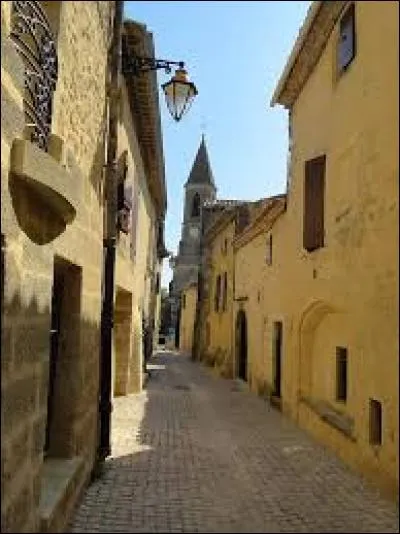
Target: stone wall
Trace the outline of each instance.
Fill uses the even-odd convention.
[[[15,139],[24,137],[23,92],[24,69],[22,61],[9,36],[11,27],[11,2],[2,2],[2,150],[1,173],[2,201],[1,220],[5,243],[5,278],[2,332],[2,532],[17,532],[57,531],[62,529],[75,502],[92,469],[96,450],[99,376],[99,337],[102,259],[103,210],[102,204],[103,170],[105,152],[107,51],[111,36],[112,2],[72,2],[42,2],[45,9],[51,10],[50,19],[57,36],[59,67],[58,79],[53,105],[52,135],[60,148],[57,163],[60,175],[65,182],[66,196],[80,199],[76,206],[76,216],[70,224],[65,224],[48,206],[41,197],[12,175],[10,154]],[[60,427],[53,436],[63,437],[49,451],[49,457],[44,461],[43,449],[48,416],[47,403],[49,380],[51,305],[54,267],[61,260],[66,270],[80,271],[78,286],[63,293],[66,302],[72,293],[76,299],[74,322],[64,320],[61,342],[67,355],[59,361],[55,382],[63,380],[64,404],[55,402],[56,416],[54,425]],[[50,457],[67,462],[78,457],[80,467],[71,473],[68,499],[55,515],[46,506],[46,488],[62,470],[57,461],[55,470],[49,469]],[[41,158],[44,173],[52,155]]]

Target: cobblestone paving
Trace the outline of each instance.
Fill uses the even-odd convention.
[[[106,462],[104,476],[89,487],[70,527],[70,532],[364,532],[399,532],[398,507],[383,498],[344,466],[341,461],[321,447],[285,417],[260,398],[248,392],[236,382],[214,377],[209,370],[185,357],[172,353],[160,352],[152,358],[152,374],[146,392],[116,399],[114,405],[112,438],[114,455]]]

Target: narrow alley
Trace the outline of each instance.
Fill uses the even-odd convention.
[[[352,473],[333,455],[319,445],[262,399],[246,391],[246,387],[239,382],[215,377],[211,370],[183,356],[169,352],[159,352],[152,358],[150,379],[146,389],[140,394],[116,398],[114,402],[112,439],[113,443],[112,457],[106,462],[103,476],[89,486],[69,528],[69,532],[398,532],[398,512],[395,505],[384,499],[358,476]]]

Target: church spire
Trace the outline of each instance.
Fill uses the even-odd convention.
[[[205,142],[205,137],[203,132],[200,145],[194,162],[188,179],[185,185],[192,185],[196,184],[211,185],[215,190],[216,188],[210,164],[207,150]]]

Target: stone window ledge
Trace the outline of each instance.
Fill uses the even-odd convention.
[[[71,500],[75,497],[75,491],[85,460],[81,457],[74,457],[69,459],[55,458],[49,458],[44,461],[42,475],[42,483],[39,510],[40,512],[41,532],[57,532],[53,528],[65,519],[65,513]]]
[[[12,177],[22,180],[41,197],[57,216],[62,218],[65,224],[71,223],[76,215],[78,200],[77,193],[79,189],[74,173],[70,173],[61,162],[63,150],[63,141],[56,136],[52,136],[48,154],[26,139],[14,139],[11,152],[10,171]]]
[[[352,441],[356,441],[354,434],[354,418],[339,412],[331,405],[328,402],[307,397],[301,397],[300,402],[304,403],[310,408],[324,421],[339,431]]]

